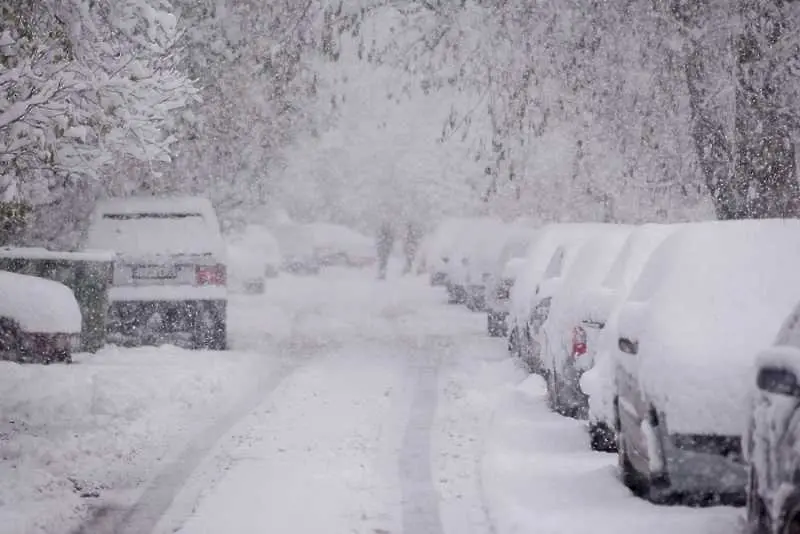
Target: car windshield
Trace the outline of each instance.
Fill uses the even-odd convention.
[[[213,239],[202,215],[198,213],[187,212],[165,213],[107,213],[90,228],[87,243],[88,248],[114,250],[123,255],[174,254],[187,253],[206,253],[212,251]]]

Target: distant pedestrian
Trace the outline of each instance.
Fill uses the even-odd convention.
[[[412,270],[415,258],[416,258],[421,237],[421,233],[418,227],[413,223],[408,223],[406,227],[406,234],[404,244],[404,250],[405,262],[403,272],[403,274],[409,274]]]
[[[390,223],[383,223],[380,228],[378,233],[377,240],[378,266],[379,271],[378,276],[381,280],[386,279],[388,267],[388,262],[393,249],[395,236],[394,234],[394,230]]]

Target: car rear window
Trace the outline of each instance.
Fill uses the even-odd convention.
[[[154,212],[150,213],[106,213],[91,226],[86,244],[91,248],[110,249],[126,255],[205,253],[213,252],[216,244],[216,237],[201,213],[187,212]]]

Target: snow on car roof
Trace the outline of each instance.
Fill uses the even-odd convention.
[[[33,333],[65,333],[69,334],[80,333],[82,322],[81,313],[73,292],[61,283],[37,277],[0,271],[0,316],[15,320],[23,331]]]
[[[125,256],[145,256],[165,254],[214,254],[223,260],[225,253],[225,247],[213,207],[209,200],[201,197],[131,197],[122,199],[108,199],[97,203],[85,242],[86,248],[110,248]]]
[[[536,286],[540,283],[558,248],[567,242],[587,238],[612,226],[605,223],[553,223],[542,227],[536,234],[528,249],[524,264],[518,271],[517,280],[511,291],[511,302],[512,312],[515,317],[524,317],[530,312],[531,298]]]
[[[641,366],[640,379],[648,394],[656,398],[667,412],[671,431],[734,434],[741,430],[741,413],[756,353],[772,342],[786,317],[800,299],[800,220],[760,220],[713,222],[686,225],[667,237],[648,260],[619,316],[619,335],[639,341]]]
[[[114,251],[106,250],[63,251],[55,251],[39,247],[0,247],[0,257],[5,258],[10,258],[54,260],[92,261],[101,262],[114,261],[116,254]]]
[[[571,328],[581,319],[586,303],[586,293],[593,288],[600,285],[622,249],[627,239],[633,230],[633,226],[621,225],[612,225],[604,231],[582,242],[575,254],[574,260],[563,275],[563,289],[558,293],[558,298],[554,300],[551,315],[553,322],[566,322],[570,324],[561,324],[557,326]]]

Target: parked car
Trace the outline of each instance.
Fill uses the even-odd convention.
[[[469,243],[467,250],[468,263],[463,271],[464,278],[463,283],[465,288],[466,298],[465,304],[470,311],[485,311],[486,307],[485,292],[495,265],[502,251],[502,247],[510,234],[510,227],[498,220],[487,220],[478,225],[472,239]]]
[[[540,283],[549,267],[551,274],[557,274],[552,270],[563,265],[551,264],[554,260],[554,255],[562,245],[569,242],[587,238],[603,229],[607,225],[595,223],[563,223],[547,225],[537,232],[536,236],[530,245],[526,256],[510,292],[508,322],[508,348],[511,355],[526,363],[533,372],[542,372],[541,363],[539,358],[540,348],[535,344],[531,327],[533,323],[541,324],[546,317],[533,317],[534,305],[540,301],[537,296]],[[546,306],[550,302],[545,302],[541,305]]]
[[[466,218],[448,218],[441,222],[432,233],[423,240],[422,253],[424,257],[423,261],[429,276],[431,286],[446,286],[448,265],[451,259],[452,250],[460,228],[465,222]]]
[[[35,363],[72,362],[72,352],[79,350],[82,325],[81,312],[77,301],[72,291],[63,284],[42,278],[0,271],[0,358],[18,362]]]
[[[621,475],[627,486],[655,501],[677,493],[743,504],[747,477],[741,446],[755,354],[774,339],[783,321],[800,299],[800,220],[719,221],[685,226],[667,237],[650,257],[619,314],[615,413]]]
[[[314,275],[319,274],[322,265],[314,247],[313,235],[307,226],[298,224],[289,223],[274,227],[273,232],[278,241],[282,255],[281,269],[286,272],[297,275]]]
[[[525,260],[521,257],[513,257],[507,261],[497,277],[493,279],[491,283],[487,285],[486,293],[487,309],[487,331],[490,337],[509,337],[509,301],[512,289],[520,272],[524,268]]]
[[[228,283],[229,287],[248,293],[256,294],[265,292],[267,279],[277,277],[282,260],[279,246],[277,240],[268,229],[259,225],[249,224],[239,231],[231,233],[227,239],[227,254],[229,279]]]
[[[510,292],[523,261],[525,255],[536,234],[533,223],[526,221],[515,223],[511,225],[506,239],[497,257],[485,274],[484,297],[485,306],[487,313],[487,333],[493,337],[504,337],[508,335],[507,321]]]
[[[470,305],[471,295],[468,287],[474,277],[472,263],[479,263],[479,250],[481,245],[496,237],[503,225],[496,219],[479,217],[465,220],[458,228],[450,247],[450,260],[447,264],[446,277],[446,286],[450,303]]]
[[[588,368],[581,375],[579,384],[581,389],[588,397],[588,429],[590,445],[594,451],[617,452],[616,444],[617,438],[614,429],[614,399],[615,395],[614,372],[614,358],[617,340],[617,323],[618,313],[647,260],[660,243],[680,226],[673,225],[646,224],[635,229],[628,238],[601,285],[586,292],[580,318],[581,327],[586,333],[584,366]]]
[[[225,246],[215,212],[209,199],[195,197],[136,197],[98,202],[83,245],[88,249],[108,249],[117,252],[109,298],[110,302],[108,327],[110,340],[124,345],[168,342],[186,346],[222,350],[227,346],[226,312],[227,308],[227,275]]]
[[[750,534],[800,533],[800,452],[797,445],[800,440],[800,306],[796,306],[784,323],[773,345],[759,354],[752,382],[754,392],[749,412],[749,420],[743,443],[744,450],[748,465],[747,520]]]
[[[588,346],[594,346],[597,340],[597,329],[590,327],[595,321],[588,306],[587,292],[599,286],[615,261],[633,228],[625,225],[609,225],[602,231],[571,246],[564,245],[565,255],[573,255],[574,259],[565,258],[560,276],[556,275],[542,283],[539,295],[542,302],[551,299],[549,312],[540,312],[546,319],[541,327],[535,326],[534,333],[535,341],[543,347],[542,360],[546,380],[549,403],[554,411],[570,417],[585,419],[588,415],[588,399],[580,387],[580,379],[584,371],[591,369],[593,353],[588,350]]]
[[[309,233],[316,258],[322,267],[338,266],[358,268],[369,267],[377,262],[377,252],[375,240],[352,229],[342,225],[327,223],[314,223],[305,225]]]

